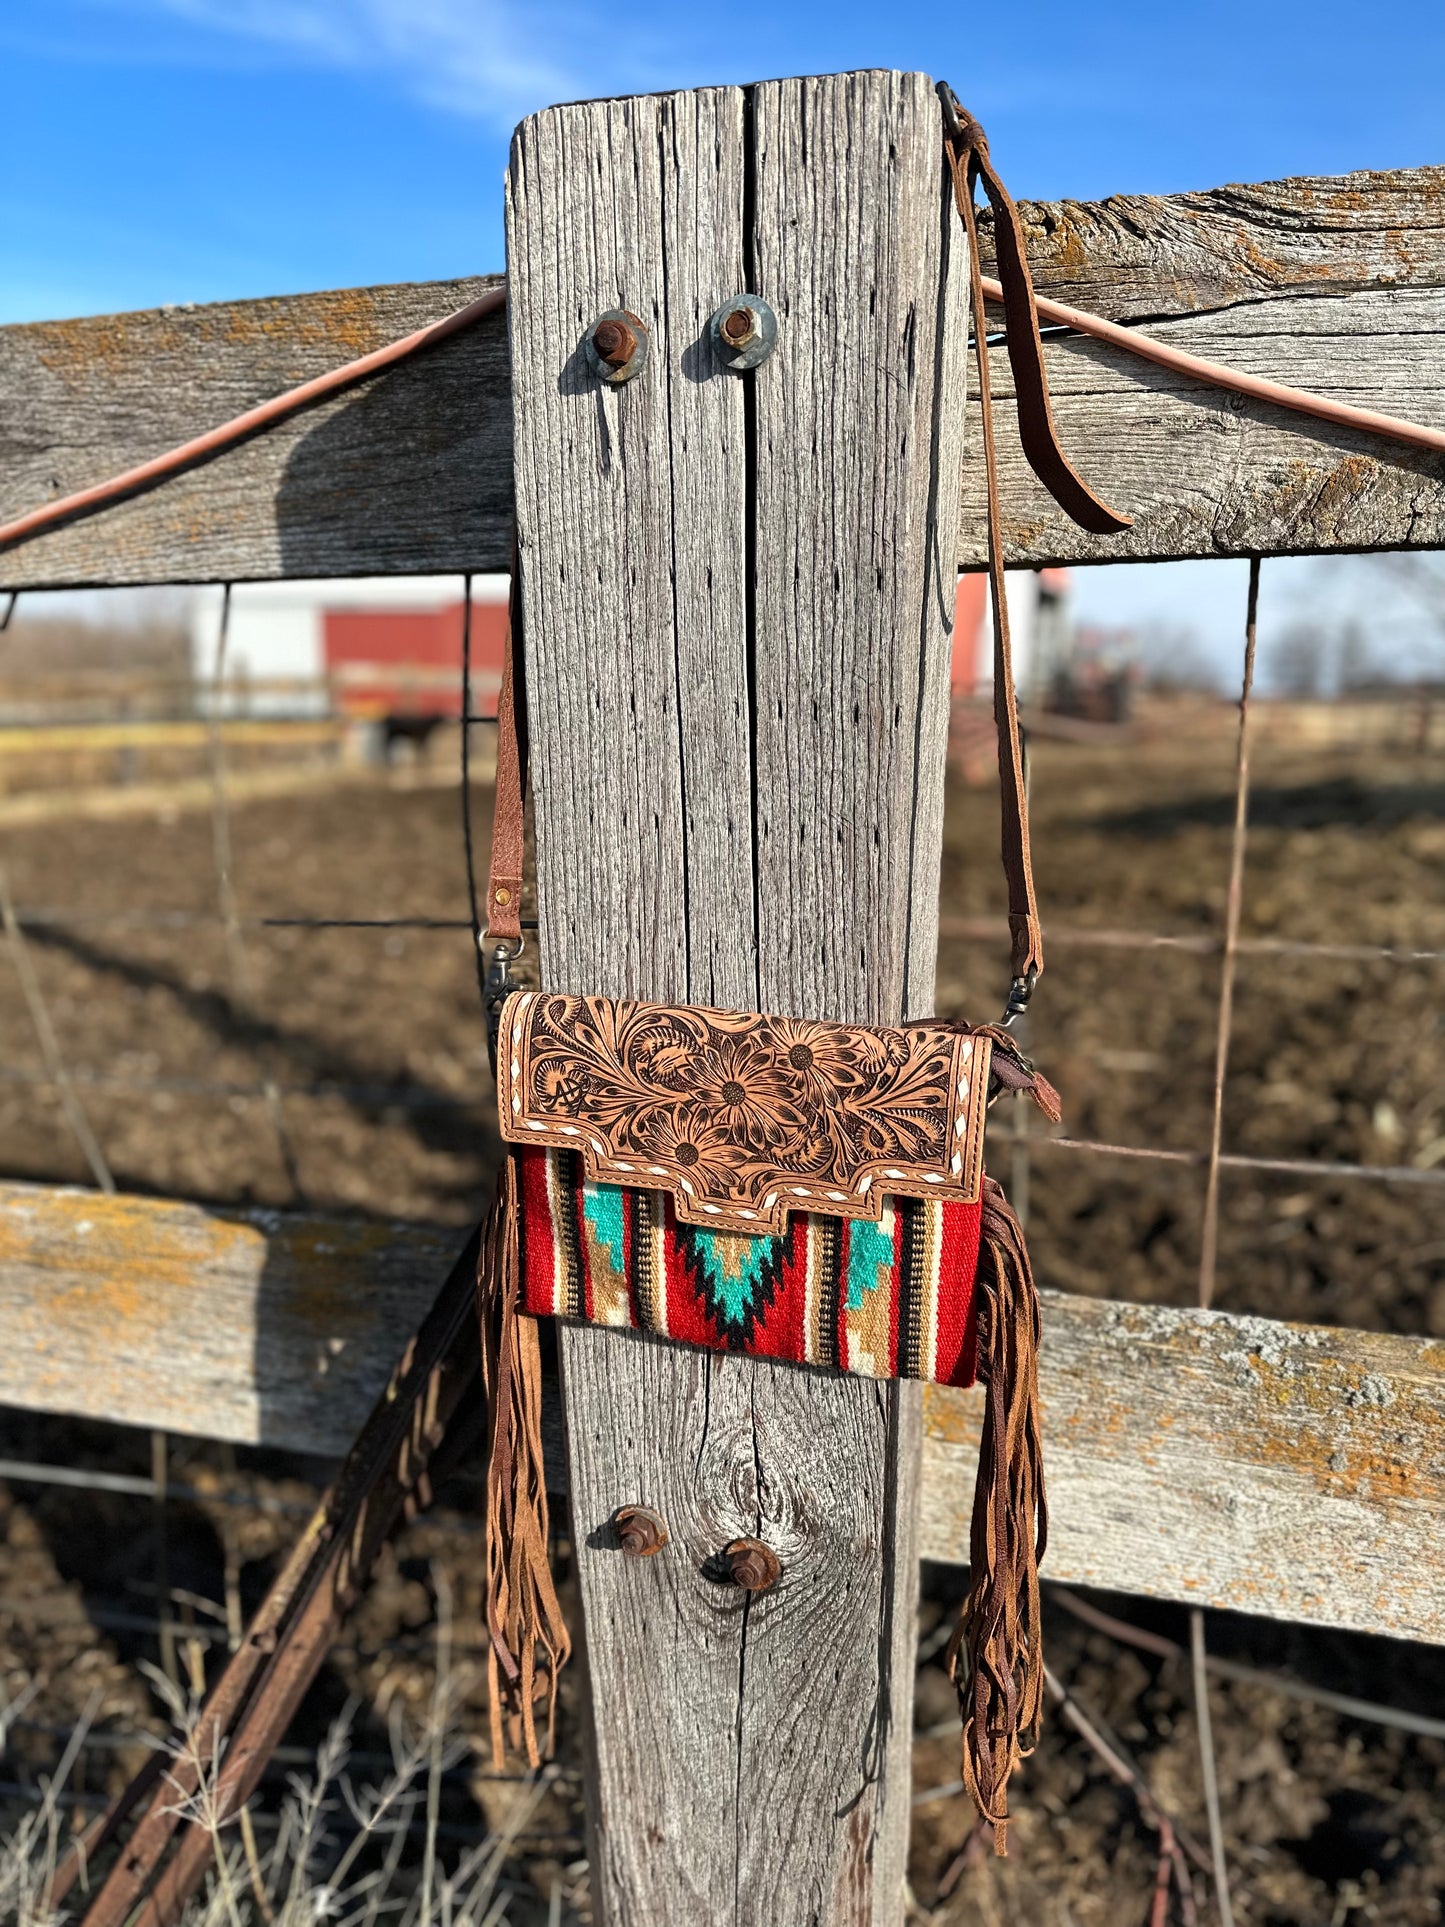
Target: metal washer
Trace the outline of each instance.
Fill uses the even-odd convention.
[[[760,296],[748,294],[730,298],[719,305],[710,318],[708,331],[716,353],[726,367],[738,373],[756,368],[773,352],[777,338],[777,317],[770,304]],[[733,347],[722,333],[722,322],[741,307],[752,312],[756,333],[741,349]]]
[[[646,367],[650,351],[650,337],[646,326],[635,313],[614,307],[599,314],[590,325],[583,337],[584,354],[592,373],[611,385],[619,385],[632,379]],[[624,323],[635,337],[636,345],[631,358],[622,367],[614,367],[603,360],[594,347],[592,337],[595,330],[602,322],[610,320]]]

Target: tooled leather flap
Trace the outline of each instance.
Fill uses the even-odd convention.
[[[498,1076],[501,1129],[508,1140],[579,1151],[592,1181],[671,1191],[680,1220],[729,1232],[781,1232],[790,1210],[878,1220],[888,1193],[974,1202],[981,1196],[983,1139],[991,1041],[942,1024],[880,1028],[529,991],[509,997],[502,1018]]]

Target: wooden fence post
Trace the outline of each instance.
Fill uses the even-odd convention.
[[[945,201],[939,106],[926,77],[872,72],[551,108],[520,126],[507,183],[516,488],[532,735],[542,978],[551,987],[885,1022],[931,1010],[963,407],[966,262]],[[900,1921],[908,1813],[919,1421],[917,1391],[700,1353],[615,1332],[567,1328],[560,1343],[594,1730],[592,1866],[599,1917],[609,1923],[877,1924]],[[706,327],[716,304],[748,290],[778,313],[777,350],[745,377],[719,366]],[[614,388],[592,374],[581,344],[596,317],[616,307],[642,317],[651,341],[645,372]],[[784,1566],[774,1590],[753,1596],[712,1577],[721,1547],[744,1534],[768,1541]],[[628,1501],[660,1509],[672,1542],[649,1560],[620,1553],[607,1522]]]

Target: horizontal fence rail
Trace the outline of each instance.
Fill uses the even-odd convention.
[[[1038,292],[1143,330],[1203,357],[1432,426],[1445,426],[1445,168],[1423,168],[1082,203],[1024,204]],[[512,504],[511,400],[506,317],[496,313],[405,365],[368,380],[153,491],[0,553],[0,588],[499,570],[508,565]],[[1007,406],[999,426],[1006,541],[1013,561],[1029,564],[1439,546],[1445,541],[1445,488],[1436,458],[1211,389],[1099,342],[1051,333],[1044,352],[1063,441],[1093,484],[1136,517],[1127,535],[1103,541],[1069,523],[1028,470]],[[498,284],[493,276],[0,328],[0,522],[126,469],[293,385],[444,316]],[[985,556],[981,464],[971,464],[962,507],[959,566],[980,567]],[[1005,357],[996,349],[995,393],[1012,396]]]
[[[1445,1526],[1445,1342],[1046,1294],[1042,1375],[1052,1512],[1049,1579],[1445,1643],[1445,1571],[1404,1549],[1435,1544]],[[198,1205],[35,1186],[0,1186],[0,1400],[26,1408],[331,1455],[343,1453],[450,1262],[460,1233],[272,1212],[210,1211]],[[978,1395],[930,1387],[925,1402],[921,1554],[944,1562],[965,1562],[981,1407]]]
[[[188,1204],[37,1186],[4,1185],[0,1191],[0,1320],[7,1339],[0,1365],[0,1402],[239,1442],[268,1442],[335,1457],[347,1450],[406,1343],[431,1305],[463,1234],[265,1212],[227,1215]]]

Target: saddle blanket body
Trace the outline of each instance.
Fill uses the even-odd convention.
[[[886,1196],[878,1221],[792,1212],[781,1234],[718,1231],[679,1220],[671,1193],[594,1182],[577,1152],[517,1146],[521,1196],[521,1308],[535,1316],[559,1316],[642,1330],[687,1343],[883,1378],[908,1377],[961,1386],[973,1384],[977,1367],[976,1293],[982,1202]]]

